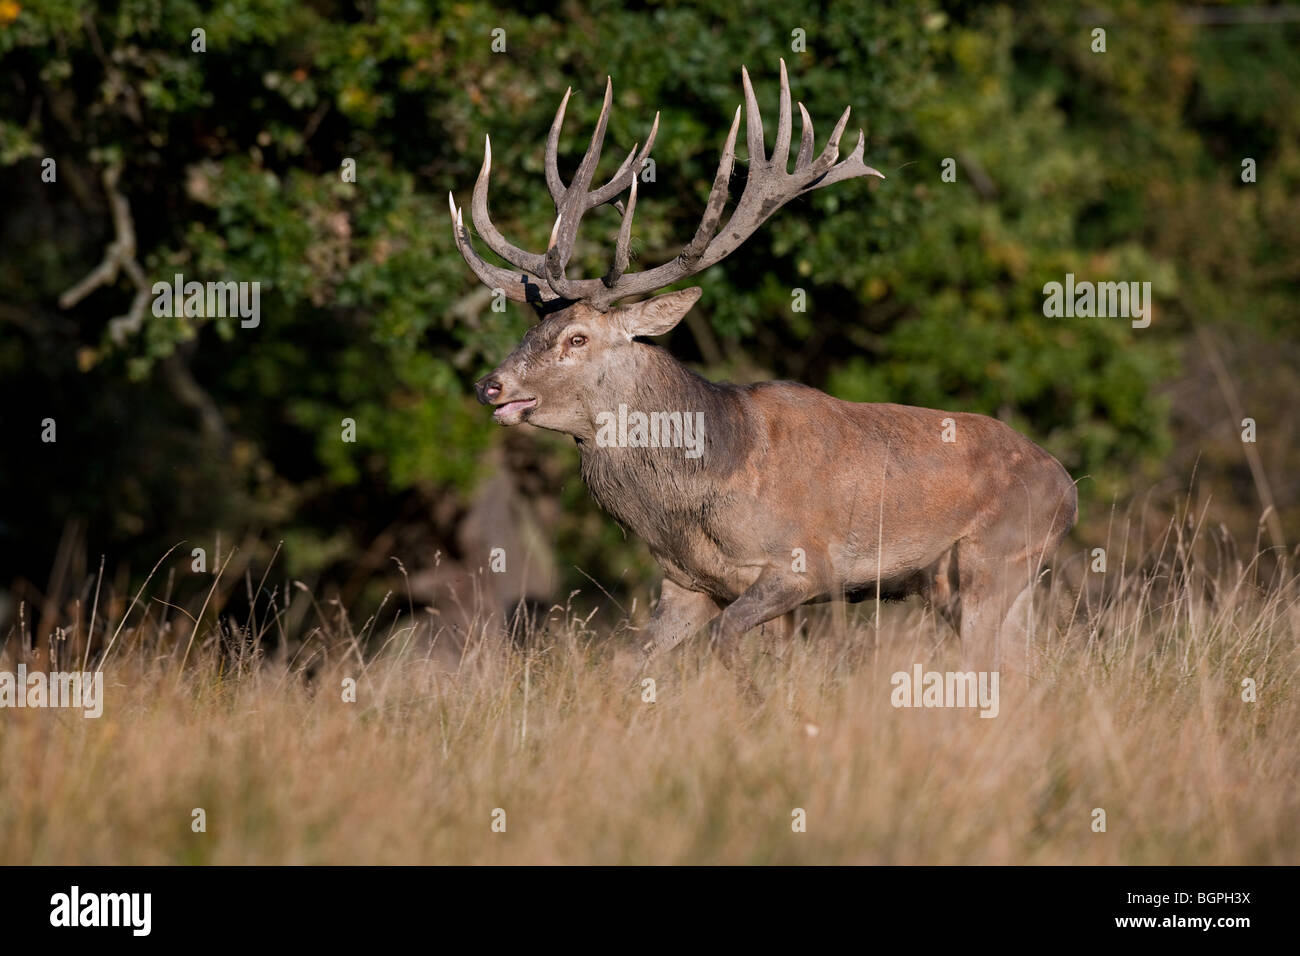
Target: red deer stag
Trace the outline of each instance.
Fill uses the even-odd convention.
[[[721,227],[742,107],[737,108],[700,225],[677,258],[643,272],[627,273],[638,172],[653,143],[658,115],[640,152],[634,147],[607,184],[592,189],[613,94],[608,80],[595,132],[569,185],[564,186],[557,167],[558,143],[570,89],[560,104],[545,146],[545,177],[558,213],[545,254],[528,253],[505,240],[488,215],[490,140],[472,196],[472,221],[484,243],[514,268],[491,265],[476,252],[453,195],[450,207],[457,246],[480,281],[536,308],[540,319],[503,363],[474,386],[500,425],[528,424],[572,435],[580,449],[583,479],[603,509],[644,539],[664,571],[663,590],[648,627],[647,657],[670,649],[708,623],[711,641],[729,668],[741,635],[806,603],[842,597],[855,600],[920,593],[958,630],[968,667],[1022,667],[1027,638],[1011,640],[1009,622],[1028,609],[1032,584],[1076,519],[1076,487],[1053,456],[992,417],[890,404],[848,403],[792,381],[738,385],[709,382],[642,337],[662,336],[676,325],[702,294],[693,287],[615,307],[615,301],[652,292],[705,269],[729,255],[782,205],[803,194],[850,178],[882,175],[863,163],[863,135],[847,159],[835,162],[849,110],[845,108],[825,148],[815,157],[812,122],[801,103],[802,135],[793,173],[787,168],[792,128],[788,78],[782,61],[778,123],[773,154],[766,156],[763,125],[747,71],[742,70],[749,164],[744,189],[728,222]],[[628,191],[610,270],[603,278],[574,279],[565,274],[582,216]],[[696,421],[695,450],[682,451],[680,437]],[[644,421],[657,419],[666,441],[648,437]]]

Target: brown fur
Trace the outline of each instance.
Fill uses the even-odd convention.
[[[662,653],[709,623],[712,639],[729,665],[739,636],[807,602],[850,598],[893,597],[919,592],[958,628],[969,664],[990,667],[1022,667],[1025,648],[1010,635],[998,644],[1008,612],[1029,589],[1076,519],[1076,488],[1055,458],[999,421],[978,415],[897,405],[848,403],[794,382],[771,382],[747,386],[712,383],[687,370],[661,349],[636,339],[672,328],[699,296],[693,288],[602,314],[580,303],[554,314],[530,331],[517,350],[477,386],[481,399],[501,407],[518,399],[537,399],[536,407],[499,418],[506,424],[525,422],[573,435],[581,450],[583,477],[594,497],[621,524],[643,538],[666,574],[662,595],[650,624],[646,653]],[[703,412],[704,440],[701,458],[687,458],[679,448],[599,447],[597,416],[622,404],[633,410]],[[945,418],[955,425],[955,442],[942,441]]]

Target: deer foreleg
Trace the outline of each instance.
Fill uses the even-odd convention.
[[[769,569],[764,571],[754,583],[728,606],[710,623],[710,640],[726,667],[732,667],[736,646],[741,635],[798,607],[808,598],[805,581],[791,580]]]
[[[718,605],[709,595],[683,588],[664,578],[659,602],[648,625],[642,649],[644,661],[648,661],[655,656],[669,651],[694,634],[718,614]]]

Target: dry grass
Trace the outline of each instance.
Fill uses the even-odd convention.
[[[1003,677],[1000,716],[982,720],[971,710],[893,709],[889,675],[921,661],[929,669],[956,669],[954,641],[920,607],[890,607],[877,634],[869,613],[813,615],[805,638],[755,649],[757,681],[769,696],[757,712],[742,701],[727,673],[696,645],[652,668],[658,702],[645,704],[626,635],[596,634],[572,612],[557,611],[552,625],[521,646],[484,635],[472,641],[460,672],[448,673],[398,614],[386,640],[357,640],[327,607],[307,641],[260,654],[238,628],[204,629],[181,670],[187,636],[153,623],[126,627],[105,667],[108,697],[104,717],[91,721],[69,711],[0,712],[0,863],[1020,863],[1157,864],[1300,863],[1300,641],[1300,585],[1282,569],[1261,585],[1258,568],[1221,556],[1206,540],[1180,541],[1175,528],[1163,547],[1141,557],[1142,573],[1113,566],[1096,594],[1057,584],[1040,592],[1035,674]],[[359,677],[358,702],[342,702],[343,678]],[[191,832],[191,811],[206,809],[207,833]],[[792,809],[807,813],[807,833],[791,832]],[[506,810],[507,832],[491,832],[493,809]],[[1094,807],[1107,811],[1107,832],[1092,832]],[[1258,701],[1242,702],[1242,679],[1257,683]],[[271,624],[293,618],[293,610],[270,610]]]

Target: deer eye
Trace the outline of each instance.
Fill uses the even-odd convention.
[[[569,340],[570,345],[574,347],[581,347],[585,345],[587,341],[587,336],[580,334],[572,335]]]

